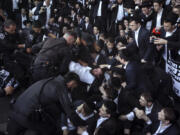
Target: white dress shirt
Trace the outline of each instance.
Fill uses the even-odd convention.
[[[24,29],[26,27],[23,22],[26,20],[27,20],[26,14],[25,16],[21,15],[22,19],[21,18],[22,26],[20,26]]]
[[[163,7],[157,14],[156,24],[156,28],[162,27],[161,26],[161,20],[163,11]]]
[[[129,121],[133,121],[135,117],[135,116],[134,112],[131,112],[126,115],[126,116]],[[145,114],[147,115],[151,113],[153,106],[152,104],[151,107],[145,107]],[[148,125],[152,124],[152,121],[150,120],[145,123]]]
[[[95,36],[96,40],[99,40],[99,34],[96,34]]]
[[[89,24],[90,23],[85,23],[85,28],[87,29]]]
[[[123,4],[122,4],[118,6],[118,11],[117,15],[116,22],[119,21],[121,21],[123,19],[124,15],[124,13]]]
[[[152,20],[151,20],[147,22],[146,25],[146,29],[150,31],[151,29],[152,24]],[[148,15],[145,16],[148,17]]]
[[[158,135],[156,134],[162,133],[168,128],[172,125],[170,124],[166,126],[162,126],[162,122],[160,120],[160,124],[159,127],[153,135]]]
[[[97,129],[105,120],[109,119],[106,117],[100,117],[97,122],[96,127]],[[84,135],[88,135],[90,134],[86,131],[85,131],[81,134]]]
[[[139,47],[138,40],[139,33],[141,26],[135,31],[135,41],[137,45],[137,47]]]
[[[97,122],[96,127],[97,129],[105,120],[109,119],[106,117],[100,117]],[[84,135],[88,135],[90,134],[86,131],[85,131],[81,134]]]
[[[45,0],[43,4],[45,7],[46,5],[46,25],[44,26],[48,27],[48,23],[51,16],[51,10],[52,0],[50,0],[50,2],[49,6],[47,6]]]
[[[69,70],[72,72],[74,72],[79,75],[81,81],[87,83],[88,84],[92,84],[95,79],[95,77],[90,73],[92,72],[90,72],[92,68],[87,66],[83,66],[78,63],[77,63],[73,61],[71,61],[69,65]]]
[[[13,6],[13,11],[19,8],[18,5],[19,0],[12,0]]]
[[[100,56],[99,54],[98,54],[95,59],[94,62],[97,63]]]
[[[97,122],[96,127],[97,129],[105,120],[109,119],[106,117],[100,117]]]
[[[169,5],[171,1],[172,0],[166,0],[166,5]]]
[[[151,106],[152,107],[145,107],[145,114],[147,115],[151,113],[153,107],[153,103]]]
[[[33,16],[32,17],[33,20],[38,20],[39,18],[39,16],[38,15],[34,15],[35,11],[36,11],[37,7],[35,7],[29,12],[31,12]]]
[[[133,121],[135,117],[135,116],[134,112],[131,112],[126,115],[126,116],[129,121]]]
[[[100,1],[98,9],[97,16],[102,16],[102,1]]]

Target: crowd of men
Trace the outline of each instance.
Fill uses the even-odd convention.
[[[19,90],[21,93],[17,97],[12,99],[6,135],[24,135],[29,129],[36,135],[180,135],[180,93],[180,88],[174,92],[172,76],[166,72],[166,64],[169,59],[180,63],[180,1],[176,0],[2,0],[0,6],[0,97],[4,97],[16,94]]]

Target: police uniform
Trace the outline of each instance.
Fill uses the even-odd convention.
[[[7,56],[9,57],[14,51],[14,50],[18,48],[19,41],[20,41],[19,37],[17,33],[13,34],[9,34],[5,31],[2,30],[0,33],[0,53],[2,53]]]
[[[0,48],[1,60],[1,64],[0,66],[2,66],[11,73],[19,80],[23,78],[24,76],[25,71],[24,70],[20,63],[22,63],[17,54],[18,46],[20,44],[22,44],[20,37],[18,33],[10,34],[7,32],[3,30],[0,33]]]
[[[47,36],[47,31],[44,29],[42,29],[40,33],[37,33],[32,30],[25,30],[24,33],[26,38],[25,39],[27,49],[28,48],[33,48],[31,47],[35,44],[39,44],[38,43],[43,41],[43,38],[46,34]]]

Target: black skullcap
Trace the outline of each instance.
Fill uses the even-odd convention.
[[[37,28],[41,28],[42,27],[41,22],[37,20],[38,21],[34,21],[32,25],[33,25],[33,27]]]
[[[157,3],[162,4],[164,3],[164,0],[153,0],[153,3]]]
[[[153,4],[149,1],[146,1],[142,2],[141,8],[147,7],[151,7],[152,5]]]
[[[116,40],[116,44],[120,42],[125,45],[127,44],[127,39],[124,37],[118,37]]]
[[[85,41],[88,45],[88,46],[93,45],[94,41],[92,37],[89,33],[83,32],[81,34],[81,39]]]
[[[177,23],[178,15],[172,12],[170,12],[167,17],[166,16],[165,22],[169,22],[173,25],[175,25]]]
[[[97,43],[96,44],[102,49],[104,47],[104,43],[103,40],[99,40],[95,42]]]

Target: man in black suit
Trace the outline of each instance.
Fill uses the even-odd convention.
[[[123,4],[123,0],[116,0],[116,3],[112,4],[111,9],[110,7],[111,15],[110,25],[109,28],[110,32],[112,32],[112,34],[116,34],[118,25],[117,26],[118,22],[122,21],[125,15],[125,12]]]
[[[179,129],[175,123],[176,118],[175,113],[173,110],[174,109],[168,108],[164,108],[158,113],[158,117],[159,121],[156,123],[151,125],[151,129],[150,129],[148,133],[147,131],[147,135],[152,135],[150,134],[157,135],[178,135],[180,134]]]
[[[95,25],[93,28],[93,36],[96,41],[99,40],[100,32],[100,27],[99,27]]]
[[[107,20],[107,10],[109,2],[109,0],[92,0],[94,1],[93,4],[95,5],[94,10],[94,11],[93,15],[95,20],[95,24],[99,27],[100,27],[100,28],[104,33],[106,30],[106,28],[107,24],[106,26]]]
[[[26,9],[22,8],[21,10],[21,14],[18,14],[17,17],[17,23],[16,21],[18,30],[21,30],[25,28],[26,26],[24,24],[25,21],[29,20],[29,15],[28,17]]]
[[[152,28],[152,21],[154,13],[154,11],[153,13],[151,6],[152,8],[151,2],[146,2],[146,1],[142,3],[141,8],[140,18],[142,19],[142,24],[146,29],[150,31]]]
[[[119,61],[124,65],[126,81],[127,85],[125,88],[128,92],[129,90],[130,95],[135,98],[134,104],[136,105],[139,103],[137,103],[138,101],[137,100],[142,92],[148,91],[151,92],[152,90],[152,85],[149,79],[146,74],[143,70],[140,63],[133,60],[134,56],[135,55],[130,54],[128,50],[126,49],[119,51],[119,57],[117,57],[118,61]]]
[[[82,27],[82,30],[85,32],[87,32],[91,34],[93,33],[93,28],[91,23],[90,25],[90,21],[88,16],[85,17],[85,22]]]
[[[164,0],[154,0],[153,3],[153,5],[155,13],[153,18],[152,27],[153,28],[155,28],[160,29],[163,24],[165,18],[166,18],[168,11],[168,9],[167,8],[163,8],[163,6]]]
[[[153,48],[151,47],[153,47],[149,42],[149,31],[141,26],[141,22],[139,18],[137,18],[133,17],[130,21],[130,28],[134,33],[134,41],[127,46],[127,48],[131,49],[132,51],[133,49],[133,52],[138,54],[141,61],[142,62],[152,62],[153,60],[152,52]]]
[[[163,52],[163,57],[165,61],[167,60],[167,56],[168,56],[177,61],[180,61],[180,57],[179,53],[180,45],[179,47],[180,41],[180,31],[178,27],[176,27],[176,22],[178,17],[179,16],[173,13],[169,13],[167,18],[164,21],[164,26],[161,34],[161,38],[156,38],[156,40],[154,42],[155,46],[156,45],[158,46],[156,47],[159,52],[162,50]],[[170,53],[168,53],[167,49],[170,50]]]
[[[104,101],[103,104],[99,110],[99,115],[97,115],[95,119],[90,122],[89,122],[87,130],[82,130],[82,127],[78,129],[78,134],[81,135],[86,133],[86,135],[92,135],[90,134],[99,135],[118,135],[117,122],[117,121],[113,116],[116,111],[116,104],[114,102],[110,101]]]
[[[20,1],[12,0],[6,0],[2,2],[2,6],[3,8],[6,12],[8,16],[8,18],[13,20],[16,21],[16,15],[20,13],[20,8],[19,7]]]

